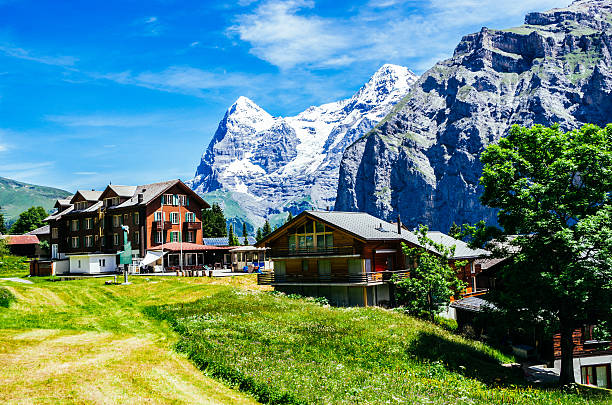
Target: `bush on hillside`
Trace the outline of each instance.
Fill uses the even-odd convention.
[[[4,287],[0,287],[0,307],[3,307],[7,308],[10,306],[11,302],[15,301],[16,299],[12,292],[6,288]]]

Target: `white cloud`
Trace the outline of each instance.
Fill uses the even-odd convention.
[[[66,67],[74,65],[77,60],[75,57],[69,56],[56,56],[38,55],[34,54],[30,51],[23,48],[7,45],[0,45],[0,52],[1,52],[8,56],[16,58],[40,63],[49,65],[62,66]]]
[[[0,152],[4,152],[4,151],[8,150],[8,146],[3,144],[0,144]]]
[[[496,0],[430,0],[426,2],[417,2],[420,7],[409,7],[415,1],[405,0],[392,0],[372,1],[355,11],[347,10],[344,17],[324,17],[313,13],[314,2],[306,0],[269,0],[262,3],[249,13],[237,16],[235,23],[228,28],[228,33],[249,44],[251,54],[282,69],[289,69],[299,66],[318,68],[338,68],[360,62],[376,61],[380,64],[387,62],[400,62],[409,58],[431,58],[432,54],[449,56],[460,37],[473,31],[478,25],[520,23],[525,12],[566,6],[567,0],[518,0],[510,2],[500,2]]]
[[[149,36],[153,37],[161,35],[165,27],[159,20],[157,16],[150,16],[139,19],[134,22],[134,25],[139,26],[138,30],[137,35],[145,36]]]

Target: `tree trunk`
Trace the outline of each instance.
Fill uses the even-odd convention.
[[[574,383],[573,354],[574,345],[573,338],[573,327],[562,323],[560,333],[561,331],[561,360],[560,379],[559,381],[560,385],[566,385]]]

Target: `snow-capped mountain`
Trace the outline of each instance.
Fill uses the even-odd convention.
[[[392,107],[406,95],[418,77],[406,67],[388,64],[381,67],[361,89],[351,98],[310,108],[294,117],[273,117],[247,97],[241,97],[228,109],[198,166],[194,179],[190,181],[191,187],[200,194],[224,193],[223,197],[233,199],[240,208],[233,214],[255,226],[260,226],[267,217],[272,219],[289,211],[295,214],[303,209],[333,207],[335,202],[341,157],[344,149],[371,129],[391,111]]]

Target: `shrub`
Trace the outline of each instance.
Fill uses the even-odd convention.
[[[434,319],[434,323],[451,332],[456,332],[458,329],[458,325],[456,320],[452,319],[445,318],[440,316],[436,316]]]
[[[11,302],[15,301],[16,299],[12,292],[6,288],[2,287],[0,287],[0,307],[4,307],[7,308],[10,306]]]

